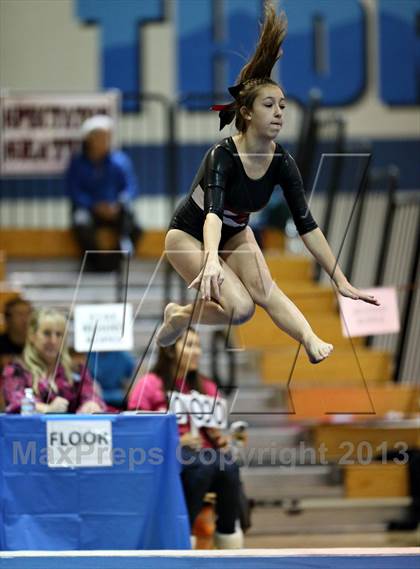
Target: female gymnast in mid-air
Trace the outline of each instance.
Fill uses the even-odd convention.
[[[275,186],[281,186],[298,231],[305,245],[330,276],[340,295],[378,305],[376,298],[361,292],[349,283],[340,268],[322,232],[318,227],[307,206],[301,175],[291,155],[275,141],[283,125],[285,96],[280,86],[270,78],[272,68],[281,54],[281,46],[286,34],[287,23],[284,15],[277,15],[272,5],[268,2],[261,32],[254,54],[240,72],[236,85],[228,89],[234,100],[231,104],[219,107],[220,129],[234,120],[238,133],[215,144],[206,154],[192,184],[191,191],[174,213],[165,242],[166,255],[170,263],[191,288],[199,289],[200,299],[195,304],[181,305],[169,302],[164,312],[164,320],[157,334],[157,343],[162,346],[172,345],[190,324],[198,321],[204,324],[240,324],[252,318],[256,305],[263,307],[277,326],[303,345],[311,362],[316,364],[331,355],[334,346],[318,338],[301,312],[273,281],[264,257],[248,224],[250,213],[262,209],[268,202]]]

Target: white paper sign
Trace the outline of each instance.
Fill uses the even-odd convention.
[[[119,108],[119,93],[115,90],[104,93],[78,94],[0,92],[0,175],[18,175],[59,174],[63,173],[73,152],[80,149],[81,135],[81,126],[86,119],[97,114],[105,114],[116,120]]]
[[[75,348],[77,352],[88,352],[92,346],[92,351],[120,351],[131,350],[133,347],[133,313],[131,304],[117,303],[119,304],[80,305],[76,306],[74,316],[74,324]]]
[[[197,428],[207,427],[223,429],[227,427],[228,415],[226,401],[219,397],[215,398],[198,392],[193,391],[189,394],[185,394],[177,392],[172,392],[169,397],[170,404],[168,409],[176,415],[178,424],[185,424],[189,418]]]
[[[54,468],[97,467],[105,467],[112,466],[112,431],[111,420],[70,420],[47,420],[47,427],[48,467]]]
[[[362,291],[377,298],[381,306],[369,304],[359,300],[355,300],[339,295],[341,324],[343,336],[348,337],[357,337],[395,333],[400,329],[397,293],[395,287],[375,287],[377,288],[362,289]]]
[[[169,408],[170,412],[174,413],[177,418],[177,422],[179,425],[188,423],[189,413],[189,402],[190,396],[188,395],[177,392],[173,392],[169,394],[169,401],[170,403]]]

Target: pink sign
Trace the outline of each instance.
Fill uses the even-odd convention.
[[[360,289],[364,292],[376,297],[380,303],[380,306],[372,305],[360,300],[355,300],[339,295],[340,312],[342,332],[344,337],[352,337],[376,335],[395,333],[399,331],[400,327],[398,306],[396,289],[393,287],[379,287],[377,288]]]

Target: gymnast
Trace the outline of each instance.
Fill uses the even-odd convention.
[[[231,104],[212,107],[219,111],[220,129],[234,120],[238,133],[215,144],[206,154],[193,181],[190,192],[175,211],[166,236],[165,247],[168,261],[190,287],[200,290],[198,302],[184,306],[170,302],[165,309],[163,322],[157,334],[157,343],[161,346],[172,345],[192,322],[213,325],[242,324],[253,316],[256,305],[263,307],[277,326],[304,346],[311,363],[319,363],[331,354],[334,347],[317,336],[304,316],[289,298],[281,291],[273,280],[263,255],[248,224],[250,213],[262,209],[267,203],[276,185],[280,185],[299,233],[306,247],[330,276],[338,292],[343,296],[377,305],[377,299],[360,291],[349,283],[339,266],[322,232],[310,213],[306,200],[301,175],[291,155],[275,140],[281,130],[286,102],[282,88],[270,78],[273,66],[282,53],[281,46],[286,34],[287,22],[284,14],[277,15],[270,1],[265,7],[265,18],[254,54],[240,72],[236,85],[228,89],[234,100]]]

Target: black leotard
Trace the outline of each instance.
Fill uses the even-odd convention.
[[[287,203],[299,234],[302,235],[318,227],[309,210],[300,173],[292,157],[281,145],[277,144],[273,158],[266,172],[261,178],[254,180],[247,176],[232,137],[227,137],[209,149],[204,158],[194,179],[189,193],[175,211],[169,227],[183,230],[203,242],[203,227],[206,215],[210,212],[215,213],[222,221],[222,233],[219,249],[222,249],[227,240],[247,226],[251,212],[255,212],[261,209],[267,204],[276,185],[281,185]]]

